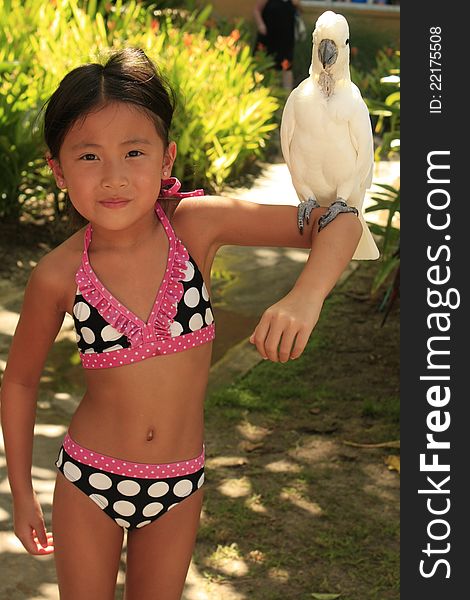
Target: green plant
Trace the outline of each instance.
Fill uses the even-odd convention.
[[[368,74],[352,68],[352,78],[361,89],[373,121],[374,132],[380,141],[375,151],[375,160],[388,159],[400,152],[400,53],[387,48],[376,53],[376,67]],[[393,223],[394,218],[400,211],[400,190],[384,184],[376,184],[383,189],[371,197],[375,204],[367,208],[365,212],[388,211],[386,225],[369,224],[372,232],[381,238],[381,258],[380,267],[371,285],[371,295],[377,295],[384,288],[383,296],[378,309],[385,313],[381,324],[383,325],[399,293],[400,285],[400,251],[399,230]]]
[[[400,230],[393,223],[394,219],[400,212],[400,190],[386,184],[375,184],[383,190],[375,193],[371,198],[375,204],[366,208],[365,212],[384,211],[388,212],[386,225],[369,223],[371,231],[380,237],[382,241],[380,249],[381,253],[381,259],[380,266],[372,282],[371,292],[373,296],[378,294],[381,289],[385,287],[383,298],[379,306],[379,311],[384,311],[383,325],[392,306],[399,293],[400,275]]]
[[[372,100],[384,101],[390,92],[389,91],[388,83],[382,79],[388,76],[399,76],[400,72],[400,52],[389,47],[385,47],[378,50],[375,55],[375,65],[371,68],[366,70],[362,70],[352,61],[350,66],[351,78],[361,91],[362,95]]]
[[[369,73],[364,73],[352,68],[352,79],[360,88],[373,120],[374,133],[382,139],[375,152],[376,160],[387,158],[394,153],[399,152],[400,144],[400,52],[389,49],[378,51],[376,58],[376,67]]]
[[[383,103],[371,100],[367,102],[370,114],[378,117],[374,130],[377,135],[381,136],[381,142],[375,152],[376,159],[387,158],[392,154],[399,152],[400,148],[400,91],[396,90],[389,94]]]
[[[278,127],[273,119],[279,104],[269,88],[260,85],[265,76],[259,70],[248,45],[239,43],[239,31],[234,29],[230,35],[207,39],[206,30],[191,34],[186,28],[177,30],[167,23],[160,38],[161,50],[149,49],[151,55],[165,57],[168,67],[168,76],[181,92],[181,109],[175,116],[173,135],[178,142],[179,156],[185,159],[175,164],[175,175],[193,185],[200,184],[201,174],[215,192],[219,192],[229,176],[236,176],[248,163],[260,158],[265,148],[269,133]],[[172,41],[182,34],[183,43],[178,45]],[[195,171],[196,165],[200,174]]]

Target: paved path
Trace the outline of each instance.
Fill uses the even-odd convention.
[[[218,253],[213,268],[223,268],[236,275],[233,281],[223,289],[223,303],[214,305],[215,318],[222,333],[214,346],[214,356],[218,358],[211,366],[209,389],[228,383],[237,375],[249,369],[260,360],[260,356],[247,339],[265,309],[290,290],[308,257],[308,250],[302,249],[225,246]],[[9,487],[6,475],[3,441],[0,435],[0,600],[58,600],[53,557],[33,557],[26,554],[12,532],[12,519]],[[44,510],[46,521],[50,525],[52,495],[55,477],[54,459],[67,425],[79,399],[59,390],[40,399],[35,434],[33,469],[33,482]],[[268,166],[249,189],[227,190],[226,194],[250,201],[266,203],[298,204],[286,165],[279,163]],[[7,349],[16,325],[21,297],[21,291],[7,290],[5,284],[0,286],[0,368],[4,368]],[[209,581],[191,565],[183,600],[241,600],[241,596],[228,586]],[[375,181],[393,184],[399,175],[397,162],[378,166]],[[72,320],[67,318],[57,342],[72,337]],[[115,598],[121,598],[124,578],[124,561],[118,575],[118,592]],[[343,278],[358,264],[352,261]],[[370,220],[380,220],[380,215],[374,213]],[[224,336],[223,331],[231,328],[230,333]]]

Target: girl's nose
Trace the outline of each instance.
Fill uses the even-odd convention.
[[[128,185],[128,179],[125,167],[123,164],[118,161],[114,161],[107,164],[103,171],[102,178],[102,185],[107,188],[120,188],[124,187]]]

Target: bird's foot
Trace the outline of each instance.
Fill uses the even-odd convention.
[[[312,210],[315,208],[321,207],[320,206],[316,199],[309,197],[307,201],[303,201],[299,203],[298,208],[298,226],[300,233],[303,233],[304,221],[305,219],[308,225],[309,222],[309,218]]]
[[[335,218],[339,213],[344,212],[352,212],[358,216],[358,210],[354,207],[348,206],[346,202],[339,198],[332,203],[331,203],[326,213],[323,214],[318,221],[319,225],[318,232],[319,232]]]

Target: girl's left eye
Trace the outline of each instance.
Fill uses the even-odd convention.
[[[139,153],[140,156],[142,153],[142,152],[137,150],[133,150],[128,152],[130,153],[128,154],[135,153]]]

